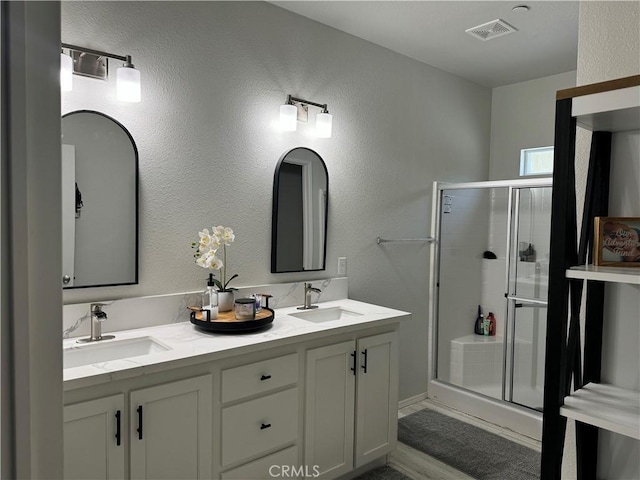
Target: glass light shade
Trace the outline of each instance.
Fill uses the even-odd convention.
[[[285,104],[280,106],[280,126],[282,131],[296,131],[297,125],[297,106],[289,104]]]
[[[118,100],[129,102],[141,102],[141,78],[140,71],[131,67],[121,67],[117,69],[117,96]]]
[[[318,137],[323,138],[330,138],[332,133],[332,115],[328,113],[319,113],[316,117],[316,133]]]
[[[73,61],[71,57],[67,54],[61,53],[60,85],[62,91],[71,91],[73,86]]]

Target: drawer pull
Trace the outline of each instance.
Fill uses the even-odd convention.
[[[260,379],[262,381],[267,380],[271,378],[271,375],[262,375]]]
[[[271,423],[267,424],[262,423],[260,429],[263,430],[271,427]]]
[[[137,430],[138,434],[138,439],[142,440],[143,438],[143,409],[142,405],[141,405],[137,407],[138,419],[138,426]]]
[[[356,368],[357,370],[356,361],[357,363],[356,356],[356,351],[352,351],[354,352],[350,354],[353,359],[353,367],[350,368],[350,369],[353,373],[354,377],[356,374]]]
[[[364,349],[364,351],[362,351],[362,353],[364,357],[364,361],[362,366],[361,366],[364,371],[363,373],[367,373],[367,367],[368,353],[367,349]]]
[[[115,414],[116,422],[116,434],[115,432],[116,445],[119,446],[121,445],[121,411],[117,410]]]

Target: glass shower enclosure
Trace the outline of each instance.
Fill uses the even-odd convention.
[[[478,395],[541,411],[543,402],[544,366],[548,266],[551,206],[551,178],[453,184],[434,183],[434,200],[433,235],[436,239],[432,272],[432,327],[435,340],[432,344],[432,379]],[[480,314],[482,319],[493,318],[496,326],[487,335],[478,326]]]

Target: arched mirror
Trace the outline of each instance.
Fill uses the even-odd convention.
[[[271,272],[276,273],[325,270],[328,193],[328,173],[323,159],[313,150],[301,146],[286,152],[280,159],[275,169],[273,199]]]
[[[112,118],[99,112],[83,110],[69,113],[62,117],[62,171],[63,265],[62,288],[77,288],[134,284],[138,282],[138,152],[132,136],[124,126]]]

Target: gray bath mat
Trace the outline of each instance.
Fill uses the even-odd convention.
[[[536,451],[474,426],[431,410],[425,409],[400,419],[398,437],[399,441],[479,480],[532,480],[540,478],[540,453]]]
[[[353,480],[409,480],[411,479],[400,472],[394,469],[388,465],[383,466],[365,473],[357,477]]]

